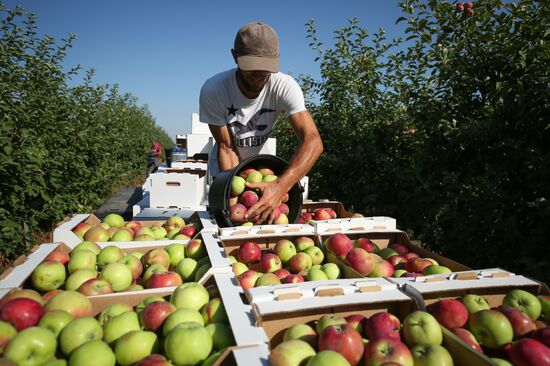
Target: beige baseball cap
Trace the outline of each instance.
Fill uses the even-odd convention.
[[[260,71],[279,72],[279,46],[278,37],[274,29],[268,25],[260,22],[252,22],[241,27],[237,33],[234,43],[234,49],[237,54],[237,63],[240,69],[244,71]]]

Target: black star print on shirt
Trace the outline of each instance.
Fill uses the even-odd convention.
[[[239,110],[240,109],[234,108],[234,106],[232,103],[231,107],[227,107],[225,108],[229,111],[228,112],[227,116],[234,115],[232,116],[236,116],[235,112]]]

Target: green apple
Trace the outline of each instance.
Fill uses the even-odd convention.
[[[506,360],[498,358],[491,358],[491,361],[497,366],[514,366],[513,364]]]
[[[134,364],[147,356],[157,352],[158,346],[158,340],[157,336],[154,332],[137,330],[135,331],[131,331],[125,334],[117,340],[114,348],[116,360],[119,365],[126,366]]]
[[[309,255],[312,259],[312,264],[315,265],[319,265],[323,262],[324,258],[324,255],[322,249],[316,246],[312,246],[305,249],[305,253]]]
[[[170,314],[165,320],[163,324],[163,335],[165,336],[173,329],[179,325],[184,323],[191,322],[204,326],[204,320],[200,312],[197,310],[186,308],[180,308]]]
[[[81,317],[73,320],[62,329],[59,335],[59,346],[64,355],[68,356],[75,349],[86,342],[93,340],[101,340],[103,336],[103,330],[97,319],[90,317]]]
[[[98,340],[93,340],[83,344],[72,352],[69,359],[69,366],[115,366],[116,360],[115,356],[112,350],[105,342]]]
[[[263,178],[263,176],[260,172],[256,170],[253,170],[249,172],[246,178],[246,182],[251,183],[257,183],[262,182]]]
[[[124,218],[120,215],[116,213],[110,213],[104,217],[103,222],[107,224],[111,227],[114,227],[119,228],[124,226],[125,222]]]
[[[179,228],[175,228],[171,230],[167,230],[168,232],[168,234],[166,236],[167,239],[172,240],[175,236],[179,235],[181,229]]]
[[[170,265],[175,267],[176,266],[177,266],[179,262],[185,258],[185,248],[184,244],[178,243],[173,243],[166,247],[166,251],[169,255],[170,259]]]
[[[116,263],[120,259],[126,255],[118,246],[110,245],[103,248],[97,256],[97,263],[99,268],[102,269],[111,263]]]
[[[123,229],[119,230],[117,230],[112,236],[110,240],[110,241],[115,242],[126,242],[133,241],[133,235],[130,231]]]
[[[232,263],[232,268],[233,272],[235,275],[237,277],[248,270],[248,266],[245,264],[241,262],[234,262],[236,263]]]
[[[348,366],[350,365],[346,358],[339,353],[335,351],[329,350],[323,350],[308,360],[306,366]]]
[[[297,250],[293,242],[287,239],[281,239],[274,245],[273,251],[280,259],[282,263],[286,265],[290,260],[297,252]]]
[[[198,311],[209,301],[209,296],[208,292],[204,286],[196,282],[189,282],[178,286],[175,290],[173,294],[171,295],[170,302],[178,308],[187,308],[194,309]]]
[[[185,222],[183,218],[179,216],[173,216],[169,218],[168,218],[164,224],[163,225],[168,232],[172,230],[177,228],[178,230],[185,226]]]
[[[65,289],[75,291],[85,282],[90,279],[97,278],[98,272],[94,270],[88,269],[80,269],[71,273],[67,279],[65,285]]]
[[[521,311],[527,315],[533,320],[537,320],[542,312],[541,304],[538,298],[534,295],[526,291],[519,289],[515,289],[508,292],[502,302],[503,306],[510,306],[515,308]]]
[[[385,260],[391,256],[398,255],[399,255],[399,253],[393,249],[388,247],[383,248],[378,251],[380,252],[376,253],[383,258]]]
[[[93,309],[90,300],[85,296],[79,292],[66,290],[68,291],[62,291],[54,296],[45,304],[44,308],[45,312],[53,310],[64,310],[76,318],[79,317],[91,316]]]
[[[199,364],[208,358],[213,348],[213,344],[212,337],[205,327],[195,323],[183,323],[169,332],[165,339],[164,348],[166,356],[176,365],[194,365]]]
[[[283,341],[288,341],[294,339],[299,339],[308,343],[313,347],[317,347],[317,334],[314,329],[310,326],[302,323],[298,323],[286,329],[283,336]]]
[[[472,333],[479,344],[492,348],[497,348],[513,341],[513,329],[511,324],[504,314],[496,310],[488,310],[482,310],[470,315],[468,322],[468,328]]]
[[[183,258],[177,265],[177,271],[180,276],[181,276],[183,281],[185,282],[190,280],[194,280],[196,272],[198,268],[197,265],[197,261],[191,258]]]
[[[490,305],[488,303],[482,296],[474,294],[468,294],[463,297],[460,300],[465,306],[467,309],[469,314],[472,314],[482,310],[486,310],[490,309]]]
[[[392,276],[394,278],[398,278],[402,277],[403,274],[407,273],[407,271],[403,269],[399,269],[395,270]]]
[[[106,265],[103,269],[101,273],[101,278],[104,279],[110,283],[114,292],[118,292],[126,290],[132,283],[133,279],[133,275],[130,269],[125,265],[121,263],[114,262]]]
[[[431,265],[424,268],[423,273],[425,275],[444,274],[450,273],[453,271],[447,267],[439,265]]]
[[[269,364],[272,366],[303,365],[312,357],[316,355],[315,351],[307,342],[297,339],[293,339],[279,344],[272,350],[269,356]]]
[[[232,180],[231,181],[231,193],[234,197],[239,195],[244,191],[245,187],[245,179],[239,176],[233,176]]]
[[[146,283],[153,274],[159,272],[167,272],[168,268],[165,266],[161,264],[153,264],[148,266],[144,273],[142,278],[144,283]]]
[[[230,259],[230,263],[232,264],[238,262],[236,258],[235,257],[231,255],[232,256],[227,257]]]
[[[227,347],[234,346],[235,342],[232,331],[229,325],[222,323],[211,323],[205,326],[205,328],[208,331],[212,338],[213,344],[213,348],[216,350],[221,350]]]
[[[3,355],[6,359],[16,362],[19,366],[38,366],[50,360],[54,357],[57,346],[57,342],[54,334],[48,330],[38,327],[29,327],[15,335],[9,344],[5,348]]]
[[[447,350],[440,345],[434,344],[417,344],[411,348],[411,352],[413,356],[414,364],[416,366],[453,366],[453,360],[451,356]]]
[[[211,264],[209,263],[208,263],[198,267],[196,274],[195,272],[195,279],[194,277],[195,282],[199,282],[207,273],[211,268]]]
[[[164,238],[168,235],[167,230],[163,227],[152,227],[151,230],[153,231],[154,237],[155,239],[159,239]]]
[[[200,365],[203,366],[214,366],[214,365],[218,359],[222,354],[222,351],[218,351],[213,353]]]
[[[4,321],[0,321],[0,353],[1,355],[5,347],[13,338],[17,333],[17,330],[9,323]]]
[[[108,306],[99,313],[98,318],[99,323],[103,326],[108,320],[123,313],[133,311],[132,307],[128,305],[120,303],[115,303]]]
[[[328,280],[328,276],[325,273],[325,272],[320,269],[313,269],[313,268],[309,270],[307,274],[307,278],[309,281],[313,281]]]
[[[96,270],[97,266],[97,255],[93,252],[89,250],[82,249],[75,252],[71,252],[69,261],[67,266],[69,273],[71,273],[77,270],[82,269]]]
[[[140,325],[137,313],[133,311],[128,311],[107,320],[103,327],[104,333],[103,340],[109,344],[114,344],[116,340],[128,332],[135,330],[140,330]]]
[[[60,262],[51,260],[43,262],[36,267],[33,271],[31,276],[31,280],[33,288],[39,291],[50,291],[58,288],[65,283],[66,277],[66,273],[64,265]]]
[[[129,253],[128,255],[133,256],[141,260],[142,256],[143,258],[144,253],[140,252],[131,252],[133,253]]]
[[[186,257],[192,258],[198,261],[199,260],[203,258],[207,257],[207,253],[205,244],[204,243],[201,239],[194,239],[190,241],[186,245],[185,249],[185,253]]]
[[[410,347],[411,347],[417,344],[430,344],[441,345],[443,338],[441,327],[436,319],[432,315],[427,312],[421,311],[415,311],[408,315],[403,322],[403,334],[405,343]]]
[[[336,263],[326,263],[321,266],[321,270],[326,274],[328,279],[331,280],[340,278],[340,270]]]
[[[74,319],[72,315],[67,312],[63,310],[53,310],[45,313],[39,321],[38,326],[49,330],[57,337],[58,337],[63,328],[68,324]]]
[[[538,299],[541,305],[541,312],[542,316],[546,321],[550,321],[550,296],[544,295],[540,295],[539,294]]]
[[[213,298],[202,308],[201,313],[203,317],[204,324],[217,323],[222,323],[229,324],[228,317],[223,303],[220,298]]]
[[[317,321],[316,326],[316,330],[318,335],[322,333],[324,329],[331,325],[347,324],[347,321],[342,317],[335,314],[325,314],[327,315],[324,315]]]
[[[76,252],[82,250],[87,250],[91,251],[96,255],[100,254],[101,248],[97,243],[96,243],[92,241],[83,241],[75,246],[71,251],[71,255]]]
[[[43,366],[66,366],[68,365],[67,360],[63,359],[53,359],[55,360],[51,360],[42,365]]]

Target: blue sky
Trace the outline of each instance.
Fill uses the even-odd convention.
[[[305,25],[309,19],[315,19],[320,40],[328,46],[332,43],[334,31],[347,25],[350,18],[357,18],[360,25],[372,33],[382,27],[389,38],[402,36],[403,24],[395,25],[395,21],[401,14],[397,0],[349,0],[327,1],[318,0],[236,1],[208,0],[204,1],[164,0],[155,1],[133,0],[4,0],[4,6],[11,8],[18,4],[38,15],[38,30],[40,34],[47,34],[59,40],[71,33],[78,35],[64,63],[67,68],[80,64],[84,69],[95,68],[94,82],[104,84],[119,84],[120,90],[137,96],[139,105],[147,104],[158,125],[163,127],[173,139],[177,133],[190,133],[191,112],[198,112],[198,96],[203,82],[213,74],[235,67],[230,52],[236,32],[240,26],[251,21],[262,21],[274,27],[280,38],[281,71],[295,75],[306,74],[318,77],[319,65],[314,60],[316,53],[309,48]]]

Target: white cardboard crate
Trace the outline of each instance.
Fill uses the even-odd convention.
[[[149,194],[149,207],[156,208],[162,207],[167,208],[192,208],[200,206],[206,194],[206,170],[198,169],[194,170],[182,169],[180,173],[162,173],[151,175],[151,186]]]
[[[223,239],[224,237],[233,238],[238,238],[254,236],[283,235],[297,233],[305,235],[308,234],[314,234],[315,232],[313,226],[302,224],[287,224],[285,225],[255,225],[249,226],[227,227],[219,227],[219,236]]]
[[[317,234],[323,235],[330,233],[340,232],[361,231],[393,230],[396,230],[396,219],[384,216],[375,216],[371,217],[341,218],[318,221],[313,221],[313,225]]]

